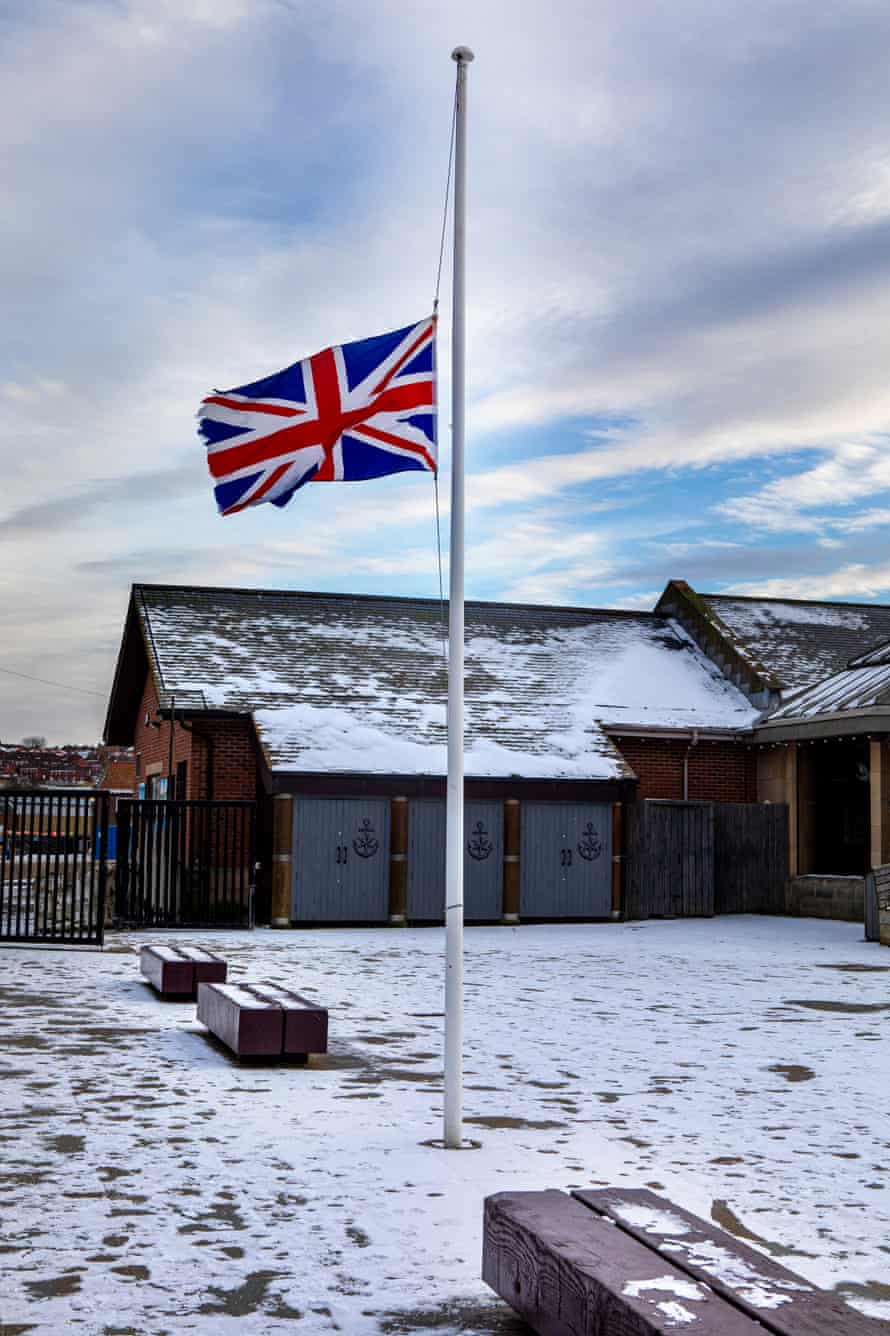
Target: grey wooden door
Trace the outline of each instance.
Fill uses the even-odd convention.
[[[503,886],[503,804],[499,802],[472,802],[465,803],[464,822],[464,916],[466,920],[492,920],[501,918]],[[410,920],[443,922],[445,899],[446,805],[443,800],[419,800],[409,803],[408,916]]]
[[[520,916],[536,918],[607,918],[611,913],[612,811],[609,805],[555,803],[523,803],[521,811]]]
[[[354,922],[386,921],[388,917],[388,898],[390,839],[390,803],[384,799],[332,799],[298,798],[294,805],[292,919],[304,921]]]

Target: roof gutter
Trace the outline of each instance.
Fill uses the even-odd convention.
[[[735,729],[691,727],[684,729],[652,726],[627,725],[600,721],[600,726],[609,737],[648,738],[655,740],[672,740],[689,741],[694,738],[698,740],[718,740],[750,742],[754,725],[749,725]]]
[[[752,738],[755,743],[774,743],[823,738],[881,733],[890,733],[890,707],[873,707],[867,711],[860,710],[833,712],[806,719],[767,721],[755,727]]]

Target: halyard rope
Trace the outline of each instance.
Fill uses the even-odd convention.
[[[444,255],[454,156],[457,102],[457,86],[455,83],[455,92],[453,106],[441,234],[433,304],[433,315],[437,317]],[[435,513],[440,611],[443,657],[447,666],[448,656],[443,571],[441,533],[440,508],[437,464],[434,476]]]

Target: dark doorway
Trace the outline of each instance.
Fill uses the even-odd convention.
[[[801,748],[800,804],[802,871],[818,874],[862,876],[869,870],[870,846],[869,750],[867,739],[822,740]]]

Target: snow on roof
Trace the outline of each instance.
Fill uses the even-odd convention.
[[[814,718],[828,714],[890,707],[890,662],[874,666],[846,669],[813,686],[793,695],[768,717],[763,723]]]
[[[879,643],[890,641],[890,606],[750,598],[703,594],[702,598],[727,627],[745,657],[757,660],[780,680],[786,689],[795,690],[812,685],[845,668],[850,660]]]
[[[868,667],[883,664],[890,664],[890,642],[879,645],[856,658],[851,660],[848,666],[852,668]]]
[[[163,708],[174,695],[177,708],[234,710],[253,714],[270,766],[283,771],[444,775],[446,768],[446,702],[442,610],[438,601],[287,592],[137,586],[134,592],[161,688]],[[472,603],[466,606],[466,769],[468,776],[615,779],[633,776],[604,728],[749,728],[758,713],[676,623],[656,614]]]

